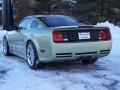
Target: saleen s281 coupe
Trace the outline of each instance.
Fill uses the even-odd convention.
[[[46,63],[47,62],[57,61],[68,60],[81,60],[83,64],[91,64],[97,61],[98,58],[101,57],[108,55],[110,53],[112,45],[111,35],[108,27],[100,27],[96,25],[90,25],[82,20],[78,20],[73,17],[69,16],[61,15],[35,15],[33,16],[29,16],[24,18],[19,24],[17,28],[15,28],[11,31],[7,31],[3,39],[3,48],[4,54],[7,56],[11,56],[9,55],[13,54],[17,55],[27,60],[28,64],[32,69],[36,69],[39,63],[42,62]]]

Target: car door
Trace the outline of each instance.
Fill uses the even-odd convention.
[[[21,29],[17,30],[14,30],[10,32],[9,31],[10,42],[11,48],[13,53],[18,54],[21,56],[23,56],[25,53],[25,48],[26,42],[25,44],[26,35],[24,34],[26,30],[27,32],[28,29],[30,28],[28,28],[31,22],[31,19],[30,18],[26,18],[24,19],[20,22],[19,27]]]

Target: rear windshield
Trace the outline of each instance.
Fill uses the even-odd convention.
[[[87,25],[89,24],[84,21],[75,19],[75,18],[69,16],[55,15],[49,15],[51,16],[39,17],[39,18],[43,23],[49,27],[62,26],[68,26],[81,25]]]

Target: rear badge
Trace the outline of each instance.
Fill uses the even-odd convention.
[[[64,38],[64,41],[68,41],[67,37],[65,40]]]

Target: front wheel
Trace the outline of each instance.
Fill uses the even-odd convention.
[[[32,42],[28,42],[26,50],[26,55],[28,64],[31,69],[37,69],[38,67],[37,60],[38,62],[38,56],[37,51],[33,43]]]
[[[10,48],[8,42],[6,38],[3,38],[3,51],[5,56],[10,56],[12,54],[10,52]]]

